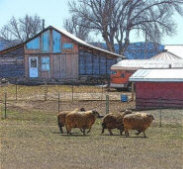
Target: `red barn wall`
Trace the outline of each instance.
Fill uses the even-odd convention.
[[[179,82],[138,82],[134,85],[136,85],[136,108],[138,109],[165,108],[177,108],[183,108],[183,83]]]

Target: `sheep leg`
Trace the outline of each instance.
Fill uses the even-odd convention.
[[[143,131],[144,137],[144,138],[148,138],[147,137],[145,133],[145,131]]]
[[[83,133],[82,127],[81,129],[80,127],[80,131]]]
[[[123,131],[124,130],[120,129],[120,135],[122,135]]]
[[[105,129],[103,126],[101,134],[103,134]]]
[[[113,130],[109,129],[108,130],[111,136],[112,135],[113,135],[112,131]]]
[[[63,126],[59,126],[59,128],[62,135],[64,133],[62,127]]]
[[[89,133],[91,131],[91,127],[90,127],[87,133]]]
[[[71,132],[71,128],[67,126],[66,125],[67,135],[72,135]]]
[[[142,132],[139,130],[137,130],[138,132],[134,134],[138,135]]]
[[[129,133],[128,130],[125,129],[125,136],[128,137],[129,137]]]
[[[85,129],[83,129],[83,135],[87,135],[85,133]]]
[[[63,134],[63,129],[61,128],[65,125],[62,125],[58,120],[58,125],[61,133]]]

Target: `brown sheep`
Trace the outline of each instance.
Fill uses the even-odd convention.
[[[67,114],[72,112],[76,112],[80,110],[78,109],[76,109],[72,111],[63,111],[61,112],[57,115],[58,125],[61,133],[63,133],[63,131],[62,127],[66,126],[65,125],[65,119]],[[83,108],[81,108],[80,111],[83,112],[86,110]]]
[[[96,111],[94,111],[90,110],[92,111],[87,111],[82,113],[78,112],[75,112],[67,114],[65,123],[66,125],[67,134],[70,134],[71,136],[71,132],[72,128],[79,128],[82,132],[84,136],[85,134],[85,130],[88,129],[89,129],[87,133],[89,133],[91,130],[91,128],[95,121],[98,116],[99,118],[99,113]]]
[[[151,124],[154,119],[153,115],[144,113],[142,113],[136,112],[138,113],[131,114],[124,116],[123,121],[126,138],[127,136],[128,138],[129,134],[128,130],[136,130],[139,131],[135,134],[139,135],[142,131],[144,135],[145,138],[146,136],[145,131]]]
[[[105,129],[109,129],[108,130],[111,136],[112,134],[113,136],[112,129],[114,129],[116,128],[120,130],[120,135],[122,135],[122,133],[124,130],[123,121],[123,117],[128,114],[130,114],[133,112],[130,110],[126,110],[122,113],[112,113],[108,114],[103,118],[102,127],[102,133],[100,134],[103,134]]]

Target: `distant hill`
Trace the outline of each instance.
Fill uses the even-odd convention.
[[[150,58],[155,55],[162,52],[164,49],[164,45],[152,43],[153,42],[146,42],[148,43],[142,42],[138,42],[134,43],[131,43],[128,47],[124,54],[127,59],[146,59]],[[95,43],[93,44],[99,47],[103,47],[101,48],[107,49],[107,47],[105,43]],[[117,44],[116,43],[115,46],[115,50],[117,54],[119,50],[119,48]]]

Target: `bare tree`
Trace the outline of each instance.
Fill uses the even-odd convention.
[[[88,25],[80,23],[82,27],[83,26],[98,32],[101,34],[106,43],[109,50],[115,52],[114,46],[115,40],[119,46],[119,53],[122,54],[124,53],[129,44],[131,31],[143,32],[147,39],[152,40],[158,43],[163,35],[172,35],[175,31],[175,27],[176,25],[173,20],[172,15],[174,12],[178,12],[178,14],[183,15],[183,11],[181,5],[183,4],[183,0],[86,0],[71,0],[69,3],[70,10],[77,18],[81,18],[91,23]]]
[[[36,15],[34,16],[25,15],[25,17],[17,19],[14,17],[12,17],[8,23],[1,28],[0,32],[0,36],[4,39],[10,41],[16,40],[20,42],[23,42],[37,34],[38,32],[42,30],[42,21],[39,16]]]
[[[85,26],[81,26],[81,22],[82,24],[82,25],[86,24],[85,25],[91,24],[87,21],[86,21],[82,18],[78,18],[78,17],[74,15],[64,21],[64,28],[69,32],[73,34],[79,38],[85,41],[89,41],[90,40],[89,36],[90,30],[88,27],[87,25],[87,27]]]

